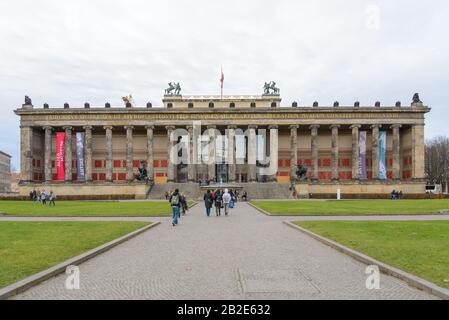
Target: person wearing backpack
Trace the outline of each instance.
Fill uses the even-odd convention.
[[[179,191],[177,188],[172,194],[169,199],[170,205],[171,203],[173,217],[172,224],[174,226],[178,224],[178,220],[180,212],[180,198]]]
[[[220,190],[217,190],[214,197],[215,202],[216,216],[220,216],[221,214],[222,200],[222,196]]]

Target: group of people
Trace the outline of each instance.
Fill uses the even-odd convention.
[[[391,199],[393,200],[397,200],[401,199],[403,195],[402,191],[394,190],[391,193]]]
[[[56,197],[55,193],[51,190],[49,194],[44,190],[41,192],[38,188],[37,192],[34,188],[30,193],[30,200],[35,202],[39,201],[42,205],[46,205],[48,199],[50,207],[51,205],[55,206],[55,203]]]
[[[165,195],[166,199],[169,201],[172,208],[172,225],[174,226],[178,225],[181,214],[185,215],[188,210],[188,204],[186,196],[178,191],[180,190],[176,188],[174,192],[167,191]]]
[[[239,194],[237,190],[233,191],[232,189],[228,189],[222,190],[219,189],[215,190],[207,190],[203,197],[206,210],[206,214],[209,218],[212,208],[215,207],[216,216],[220,216],[223,208],[225,215],[229,215],[229,209],[234,207],[237,201]],[[246,201],[247,197],[246,191],[244,191],[242,196]]]

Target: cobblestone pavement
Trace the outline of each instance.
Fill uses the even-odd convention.
[[[245,203],[239,203],[229,216],[205,216],[202,205],[195,206],[180,222],[178,226],[172,227],[169,218],[147,218],[154,221],[162,221],[162,224],[80,265],[81,290],[65,290],[66,275],[60,275],[26,291],[14,299],[435,299],[435,297],[413,288],[398,279],[381,275],[381,290],[366,290],[365,283],[367,276],[364,272],[366,266],[339,252],[282,223],[287,217],[270,217],[262,214]]]

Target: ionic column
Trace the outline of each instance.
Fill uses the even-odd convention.
[[[113,164],[112,142],[112,131],[113,127],[111,126],[105,126],[104,128],[106,131],[105,140],[106,138],[106,181],[108,182],[112,182]]]
[[[379,130],[381,127],[381,125],[377,124],[371,126],[372,130],[372,178],[374,179],[378,179],[379,177],[379,143],[378,145],[379,137]]]
[[[30,126],[20,126],[21,132],[21,181],[32,181],[32,148],[33,128]]]
[[[362,125],[356,124],[349,127],[352,129],[352,179],[357,181],[360,177],[359,172],[359,129]]]
[[[249,131],[248,144],[248,181],[251,182],[255,182],[257,178],[257,168],[256,164],[257,158],[257,148],[256,133],[257,125],[249,125],[248,127]]]
[[[168,142],[168,159],[167,178],[167,182],[174,182],[175,176],[175,155],[177,151],[176,149],[175,151],[175,143],[173,136],[175,128],[174,126],[166,126]]]
[[[269,180],[274,181],[278,180],[277,179],[278,159],[278,126],[276,125],[271,125],[268,127],[270,131],[270,154],[269,158],[270,162],[270,168],[272,169],[276,168],[276,169],[273,173],[269,179]]]
[[[191,182],[196,182],[196,159],[197,161],[196,154],[197,156],[196,148],[194,131],[194,127],[192,126],[187,126],[189,143],[188,162],[188,181]]]
[[[391,128],[393,131],[393,162],[392,175],[394,180],[398,180],[401,178],[400,173],[401,175],[400,158],[400,130],[401,126],[400,124],[396,124],[391,126]]]
[[[87,182],[91,182],[92,180],[92,131],[93,127],[91,126],[84,126],[83,128],[85,131],[85,181]]]
[[[290,157],[290,178],[291,182],[295,182],[297,178],[296,175],[297,155],[297,130],[298,132],[299,125],[290,125],[290,147],[291,154]]]
[[[331,147],[331,154],[332,176],[332,180],[336,181],[339,180],[339,148],[338,137],[340,125],[335,124],[330,126],[332,132]]]
[[[126,181],[128,182],[132,182],[133,180],[133,130],[134,126],[125,126],[126,132]]]
[[[154,127],[153,125],[149,125],[145,127],[147,131],[147,166],[148,170],[147,174],[150,182],[154,181],[154,150],[153,146],[154,134]]]
[[[214,125],[209,125],[208,127],[207,125],[209,139],[208,150],[208,179],[216,181],[215,161],[216,157],[216,137],[215,132],[216,126]]]
[[[228,139],[228,178],[229,182],[235,182],[236,170],[236,163],[235,142],[235,131],[237,127],[232,125],[231,125],[227,127]]]
[[[74,129],[70,126],[64,126],[63,128],[65,131],[65,181],[72,181],[72,129]]]
[[[45,130],[44,147],[44,171],[45,181],[48,181],[47,182],[52,180],[51,160],[52,140],[52,127],[50,126],[46,126],[42,128]]]
[[[311,148],[312,160],[311,158],[312,166],[312,181],[317,181],[318,179],[318,130],[320,126],[321,125],[312,125],[309,127],[311,131]]]
[[[425,172],[424,168],[425,158],[425,152],[424,148],[425,144],[424,139],[424,124],[413,124],[412,127],[412,178],[415,180],[421,180],[425,178]]]

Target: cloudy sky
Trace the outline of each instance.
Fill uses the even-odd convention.
[[[323,106],[337,100],[343,105],[359,100],[362,105],[373,105],[376,100],[391,106],[399,99],[405,105],[410,103],[413,93],[420,92],[422,100],[433,108],[427,119],[426,138],[438,135],[449,135],[449,35],[449,2],[445,0],[422,1],[398,0],[394,1],[328,0],[309,1],[287,0],[272,1],[258,0],[195,1],[85,0],[0,0],[0,149],[12,155],[14,167],[19,167],[19,122],[12,110],[22,105],[25,93],[31,97],[36,108],[48,102],[51,107],[61,107],[65,101],[72,106],[82,106],[84,102],[103,106],[106,101],[117,106],[121,105],[120,97],[131,93],[138,106],[150,101],[159,106],[168,81],[180,81],[184,94],[219,94],[219,79],[221,66],[225,74],[225,94],[260,94],[265,81],[275,80],[280,87],[284,106],[295,100],[301,105],[311,105],[316,99]]]

